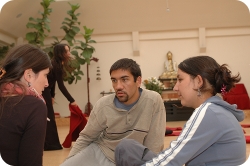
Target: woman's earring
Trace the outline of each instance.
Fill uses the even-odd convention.
[[[201,97],[199,96],[201,96],[201,91],[199,87],[198,90],[197,96]]]
[[[29,83],[28,81],[28,87],[32,86],[31,85],[30,81]]]

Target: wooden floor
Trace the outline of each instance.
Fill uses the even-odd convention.
[[[64,150],[50,151],[44,151],[43,161],[43,165],[46,166],[58,166],[64,161],[68,154],[70,150],[71,149],[62,149]],[[58,131],[61,143],[63,142],[69,131],[69,118],[57,118],[57,121]],[[174,121],[170,122],[166,122],[166,125],[169,127],[183,127],[183,126],[185,123],[185,121]],[[177,138],[176,136],[167,136],[169,137],[165,137],[165,148],[169,146],[169,143]],[[250,124],[250,110],[248,111],[244,111],[248,113],[246,113],[246,117],[245,120],[240,124]],[[250,144],[247,144],[247,152],[246,150],[247,158],[250,154]],[[250,135],[250,128],[244,128],[244,129],[246,132],[246,134]]]

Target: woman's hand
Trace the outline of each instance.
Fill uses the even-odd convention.
[[[52,100],[52,106],[55,102],[55,99],[53,97]]]
[[[71,102],[73,103],[69,103],[72,105],[77,106],[76,102]]]

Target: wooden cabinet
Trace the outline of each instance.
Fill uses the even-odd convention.
[[[185,121],[189,119],[195,109],[187,107],[182,106],[180,101],[178,98],[178,94],[173,89],[176,83],[177,79],[178,78],[168,78],[166,79],[159,79],[159,81],[160,81],[164,84],[165,88],[162,92],[161,96],[164,101],[164,104],[166,112],[166,121]]]
[[[165,90],[173,90],[175,83],[176,85],[177,78],[171,78],[163,79],[159,78],[159,82],[160,81],[164,84],[165,88]]]
[[[164,85],[165,88],[164,89],[161,94],[163,100],[166,101],[174,100],[178,100],[178,96],[177,92],[173,91],[174,86],[176,83],[177,79],[175,78],[170,78],[168,79],[159,79],[159,81],[161,81]]]
[[[164,104],[166,112],[166,121],[185,121],[189,119],[192,114],[194,110],[193,108],[187,107],[182,106],[180,100],[171,100],[173,101],[169,100],[171,101],[164,101]]]

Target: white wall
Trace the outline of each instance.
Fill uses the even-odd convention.
[[[157,77],[161,75],[164,69],[163,65],[166,58],[166,53],[170,50],[173,54],[173,60],[179,63],[187,57],[199,55],[200,51],[199,29],[193,29],[187,30],[153,32],[139,32],[139,47],[140,55],[134,55],[133,52],[132,32],[124,34],[94,35],[92,38],[98,42],[93,45],[97,51],[92,55],[100,60],[97,63],[92,61],[89,67],[90,75],[90,101],[93,105],[102,96],[99,92],[106,91],[110,91],[112,87],[109,75],[109,67],[117,60],[124,57],[131,58],[137,61],[141,67],[143,80],[151,76]],[[227,63],[234,74],[238,72],[242,75],[242,81],[245,85],[249,94],[250,94],[250,80],[249,76],[250,60],[250,49],[249,45],[250,41],[250,27],[243,27],[239,28],[234,28],[206,29],[205,34],[205,38],[206,54],[216,59],[220,64]],[[83,66],[83,71],[85,75],[82,80],[75,84],[69,85],[65,83],[69,91],[75,99],[81,109],[84,111],[87,103],[87,85],[86,66]],[[55,112],[59,112],[63,116],[69,116],[68,102],[66,99],[58,89],[56,89],[56,103],[54,106]],[[97,66],[99,66],[101,71],[101,80],[96,80]]]
[[[0,33],[0,47],[1,45],[12,44],[12,43],[16,44],[16,39],[12,37],[1,32]]]

